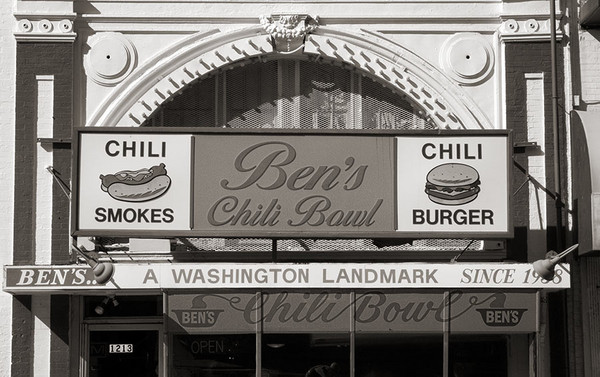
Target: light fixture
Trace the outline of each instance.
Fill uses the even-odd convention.
[[[92,269],[95,279],[98,284],[104,284],[108,282],[112,277],[114,272],[114,266],[109,262],[100,262],[84,253],[88,251],[81,245],[75,246],[71,246],[81,255],[85,258],[87,263],[89,264]]]
[[[548,281],[554,278],[555,271],[555,267],[559,262],[560,260],[573,251],[578,247],[578,244],[575,244],[570,247],[559,254],[549,257],[545,259],[541,259],[533,262],[533,269],[539,276]]]
[[[94,310],[96,314],[101,315],[103,315],[109,302],[111,302],[113,307],[115,307],[119,305],[119,303],[114,296],[106,296],[99,305],[96,306]]]
[[[103,315],[105,311],[106,305],[108,304],[109,298],[110,297],[105,297],[100,304],[96,306],[94,310],[96,314],[101,315]]]

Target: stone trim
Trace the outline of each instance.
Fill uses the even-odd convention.
[[[499,30],[500,39],[504,42],[526,42],[549,41],[551,37],[550,23],[550,19],[532,18],[522,19],[510,18],[503,20]],[[557,19],[556,32],[556,37],[558,41],[562,40],[563,34],[560,25],[560,21]]]
[[[230,33],[221,33],[217,30],[203,35],[194,35],[168,48],[152,60],[140,66],[108,95],[88,121],[88,126],[140,126],[160,105],[193,81],[219,70],[230,68],[235,64],[243,64],[245,60],[266,58],[278,54],[272,42],[271,35],[265,35],[261,26]],[[489,121],[474,102],[463,92],[462,88],[434,67],[417,56],[381,36],[362,32],[352,34],[322,27],[306,37],[302,53],[336,61],[348,67],[352,67],[405,95],[420,105],[428,117],[443,129],[480,129],[493,128]]]
[[[16,40],[20,42],[64,42],[71,43],[75,41],[77,35],[74,31],[73,26],[73,22],[76,16],[75,14],[62,14],[58,15],[50,14],[41,14],[37,15],[29,14],[14,14],[15,18],[14,35]]]

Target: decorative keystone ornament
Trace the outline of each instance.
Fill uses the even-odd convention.
[[[305,36],[318,28],[319,24],[319,20],[318,16],[314,17],[304,14],[273,14],[275,15],[260,16],[260,22],[265,30],[273,39],[276,50],[281,53],[294,53],[303,45]]]

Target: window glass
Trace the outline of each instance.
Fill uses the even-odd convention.
[[[162,301],[162,296],[89,296],[84,298],[84,314],[86,318],[126,317],[153,316],[163,316]]]
[[[348,377],[350,361],[350,334],[328,334],[320,333],[318,334],[264,334],[262,338],[262,377]]]
[[[355,339],[356,345],[356,377],[439,377],[443,376],[443,335],[414,335],[371,333],[373,334],[357,334]]]
[[[89,377],[151,377],[158,376],[159,363],[158,356],[158,331],[147,330],[141,331],[90,331],[89,363]]]
[[[275,60],[260,64],[251,64],[241,69],[236,69],[226,72],[226,85],[225,89],[226,97],[225,105],[226,109],[226,118],[224,122],[228,128],[273,128],[276,122],[278,97],[278,65]]]
[[[394,90],[368,78],[364,78],[353,70],[326,63],[307,60],[295,60],[282,59],[244,63],[202,78],[190,84],[169,98],[144,122],[143,126],[190,127],[269,128],[346,129],[364,128],[369,129],[437,129],[437,125],[425,115],[420,105]]]
[[[333,66],[308,62],[301,62],[301,77],[307,78],[300,82],[301,93],[300,100],[300,109],[301,127],[306,128],[337,129],[356,128],[351,123],[352,119],[351,92],[351,73],[347,70]]]
[[[450,338],[449,357],[449,375],[453,377],[476,377],[485,375],[487,377],[507,377],[507,341],[505,336],[497,335],[493,336],[477,335],[454,335]]]
[[[247,377],[255,375],[256,364],[255,350],[255,334],[226,334],[224,335],[174,335],[172,342],[173,363],[171,377]]]

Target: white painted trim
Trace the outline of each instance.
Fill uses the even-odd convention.
[[[12,15],[16,1],[0,1],[0,38],[2,45],[2,51],[0,55],[0,109],[2,116],[0,120],[0,160],[2,164],[0,171],[0,190],[3,194],[0,199],[0,242],[2,249],[0,260],[0,265],[8,265],[13,263],[14,251],[15,162],[15,137],[16,131],[15,126],[16,78],[16,42],[13,37],[14,27],[14,19]],[[4,339],[0,345],[0,377],[11,377],[12,362],[13,310],[13,296],[3,291],[0,295],[0,339]],[[0,279],[4,280],[5,276],[3,269],[0,269]]]
[[[568,156],[566,159],[566,177],[573,177],[572,139],[571,118],[570,114],[574,109],[574,101],[572,81],[573,74],[572,71],[570,44],[568,43],[563,46],[563,80],[564,94],[565,144],[565,152],[560,154]],[[569,232],[573,232],[574,225],[573,202],[574,204],[573,179],[567,179],[566,211],[567,229]],[[563,202],[565,200],[563,194]]]
[[[32,306],[31,310],[34,317],[33,342],[33,375],[37,377],[50,377],[51,342],[50,317],[51,295],[32,295]]]
[[[75,33],[64,34],[60,35],[56,34],[51,34],[49,35],[37,33],[35,34],[15,33],[14,35],[16,40],[20,42],[56,42],[73,43],[77,36]]]
[[[136,103],[137,98],[154,88],[155,81],[163,78],[172,70],[169,63],[175,61],[187,60],[190,54],[188,51],[209,37],[220,32],[217,28],[204,33],[197,33],[181,41],[158,53],[144,64],[140,66],[129,76],[116,86],[86,123],[87,126],[115,126],[126,111]]]
[[[35,212],[35,264],[51,264],[52,234],[52,207],[53,177],[46,168],[53,163],[53,152],[51,147],[37,143],[36,148]],[[34,317],[33,346],[33,375],[41,377],[50,376],[51,341],[50,320],[50,304],[51,296],[33,296],[31,310]],[[36,133],[36,138],[52,138],[54,122],[54,75],[36,75],[37,100]]]
[[[270,37],[264,34],[260,25],[233,32],[221,33],[217,30],[202,34],[195,34],[169,47],[145,64],[139,67],[109,94],[88,121],[87,126],[139,126],[162,103],[196,79],[230,64],[265,55],[275,55]],[[313,42],[305,44],[305,54],[321,54],[324,58],[337,60],[355,67],[407,96],[421,105],[425,113],[442,128],[463,129],[491,129],[492,124],[473,99],[468,96],[461,87],[423,59],[379,34],[364,30],[360,33],[352,33],[321,27],[309,39]],[[320,44],[319,40],[332,42],[328,49],[317,49],[315,42]],[[343,46],[350,46],[342,53]]]
[[[35,217],[35,257],[36,263],[43,264],[51,263],[52,227],[52,206],[53,176],[48,172],[47,167],[52,165],[53,161],[53,153],[51,147],[38,143],[36,147],[36,172]],[[36,138],[53,138],[54,114],[54,76],[46,75],[36,75],[37,85],[37,120],[36,127],[37,129]]]
[[[506,68],[505,60],[506,56],[506,45],[498,35],[497,40],[498,46],[497,63],[496,67],[497,73],[496,75],[497,79],[496,83],[497,87],[496,89],[500,95],[498,96],[497,113],[496,117],[497,121],[497,128],[507,129],[506,109],[507,103]]]
[[[536,142],[544,153],[545,149],[546,128],[545,115],[544,73],[540,72],[526,73],[524,75],[526,90],[526,107],[527,141]],[[528,246],[528,250],[539,250],[546,251],[547,209],[547,205],[546,194],[544,190],[531,182],[530,181],[528,186],[529,196],[529,234],[527,238]],[[545,153],[528,156],[528,174],[534,179],[545,187],[547,178],[546,173]],[[534,251],[533,259],[543,258],[545,255],[535,255]]]

